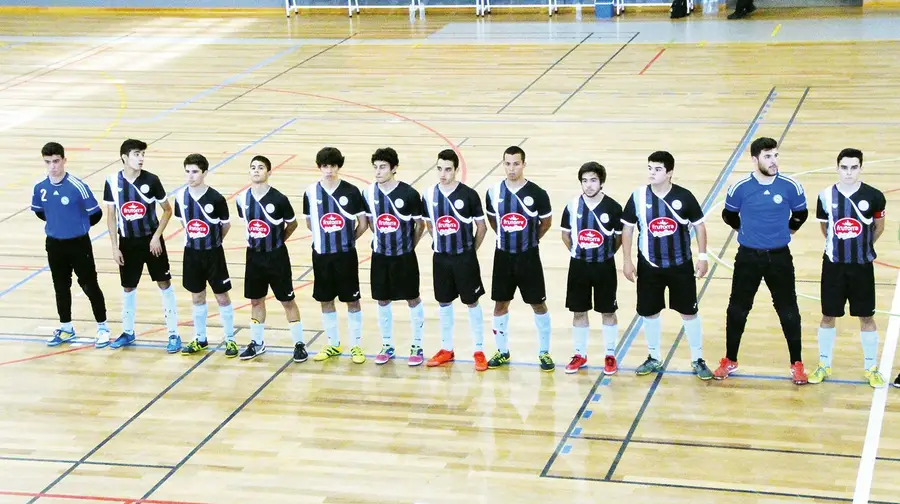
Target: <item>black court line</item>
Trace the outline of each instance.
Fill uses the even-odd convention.
[[[554,62],[542,73],[518,93],[497,111],[496,114],[500,114],[548,73],[569,55],[578,48],[594,34],[592,31],[587,36],[570,49],[562,56]]]
[[[79,463],[86,465],[110,466],[119,467],[147,468],[166,469],[170,469],[175,466],[167,465],[143,464],[134,463],[96,462],[85,461]],[[72,460],[28,457],[4,456],[0,456],[0,460],[26,462],[55,463],[77,464],[80,461]]]
[[[32,504],[38,500],[42,495],[47,493],[88,459],[114,438],[163,397],[167,393],[185,378],[211,357],[217,353],[216,351],[225,343],[220,343],[213,351],[209,351],[192,366],[173,381],[162,391],[103,440],[77,461],[69,468],[38,493],[38,495],[29,500],[27,504]],[[236,335],[240,329],[235,329]]]
[[[295,69],[317,57],[351,39],[356,34],[352,34],[329,46],[324,49],[281,72],[259,84],[258,84],[235,97],[216,107],[213,111],[217,111],[239,99]]]
[[[708,491],[765,496],[790,497],[794,498],[811,499],[838,502],[854,502],[851,498],[832,497],[819,495],[782,492],[755,490],[738,489],[722,487],[691,485],[671,484],[630,480],[606,480],[602,478],[582,477],[555,475],[545,476],[549,478],[579,481],[590,481],[630,485],[650,487],[671,488]],[[868,504],[900,504],[898,501],[878,501],[870,500]]]
[[[775,87],[772,87],[760,106],[755,116],[746,129],[739,144],[735,148],[731,155],[720,171],[715,181],[704,198],[703,208],[707,208],[708,202],[714,198],[716,190],[732,162],[743,144],[754,129],[754,125],[758,123],[764,112],[767,105],[775,92]],[[547,476],[552,465],[560,454],[566,442],[571,435],[577,424],[602,381],[608,377],[601,372],[591,389],[584,399],[582,404],[554,451],[549,458],[540,475]],[[619,341],[616,348],[616,356],[629,339],[633,340],[637,335],[632,333],[641,316],[635,314]],[[716,268],[717,264],[714,264],[707,278],[708,282]]]
[[[635,32],[628,41],[624,44],[598,68],[552,112],[551,115],[554,115],[574,97],[579,92],[601,71],[629,45],[641,32]]]
[[[638,426],[664,375],[664,370],[668,368],[678,346],[684,336],[684,330],[682,326],[663,363],[662,372],[657,374],[617,454],[606,476],[606,481],[611,479]],[[780,137],[779,146],[781,146],[808,93],[808,87],[797,104],[790,120],[785,127]],[[716,262],[710,270],[698,295],[698,302],[704,295],[718,266]],[[735,231],[731,229],[724,244],[719,252],[718,257],[722,256],[735,235]],[[746,136],[735,150],[733,155],[740,155],[740,147],[748,140]],[[757,116],[756,123],[761,116]]]
[[[503,163],[502,158],[501,161],[497,162],[491,169],[476,182],[471,186],[473,189],[481,184],[485,180]],[[520,147],[530,138],[526,137],[516,144],[516,145]]]
[[[234,418],[244,409],[268,386],[284,371],[294,362],[290,357],[283,365],[234,410],[212,431],[180,461],[148,491],[138,501],[146,500],[177,472],[182,467]],[[320,330],[307,344],[311,344],[324,332]]]
[[[301,281],[313,271],[313,266],[309,266],[304,272],[297,277],[294,281]]]

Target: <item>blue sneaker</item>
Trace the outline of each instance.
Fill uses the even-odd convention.
[[[52,337],[47,340],[46,345],[52,347],[58,346],[64,343],[72,343],[75,339],[75,331],[67,331],[62,329],[58,329],[54,331],[54,332]]]
[[[109,344],[109,348],[113,349],[117,349],[131,344],[135,341],[135,335],[132,333],[123,332],[122,334]]]
[[[167,353],[172,354],[180,352],[182,347],[182,341],[179,335],[170,335],[168,341],[166,349]]]

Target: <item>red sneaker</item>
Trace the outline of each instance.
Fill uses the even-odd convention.
[[[606,375],[612,375],[616,373],[618,369],[617,366],[617,361],[615,356],[607,355],[605,358],[605,363],[603,373]]]
[[[722,380],[726,379],[729,375],[738,369],[738,361],[732,361],[726,357],[723,357],[720,361],[719,367],[713,372],[714,378],[718,380]]]
[[[439,366],[446,363],[450,362],[454,360],[455,356],[454,352],[442,349],[430,359],[426,363],[426,367],[432,367]]]
[[[790,371],[791,377],[794,384],[799,385],[808,384],[808,377],[805,372],[803,363],[800,360],[791,365]]]
[[[580,368],[587,366],[587,359],[579,354],[575,354],[572,358],[570,362],[566,365],[565,369],[565,373],[569,374],[573,374],[577,372]]]
[[[477,371],[484,371],[488,369],[488,363],[485,356],[483,352],[479,351],[474,353],[474,366]]]

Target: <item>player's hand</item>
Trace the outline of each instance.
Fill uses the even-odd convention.
[[[624,276],[631,282],[635,282],[636,275],[636,271],[633,263],[627,260],[624,264],[623,269]]]
[[[160,256],[162,252],[162,247],[160,242],[160,238],[154,234],[150,241],[150,250],[152,254],[156,257]]]
[[[113,258],[116,264],[120,266],[124,266],[124,257],[121,251],[117,248],[116,248],[114,249],[113,250]]]
[[[700,260],[696,262],[695,273],[696,278],[704,278],[708,271],[709,265],[707,260]]]

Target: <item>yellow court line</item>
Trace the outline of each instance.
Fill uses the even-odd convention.
[[[778,24],[774,29],[771,35],[771,37],[775,37],[778,34],[782,27],[782,24]]]
[[[116,128],[124,115],[128,106],[126,93],[123,85],[118,82],[110,75],[105,72],[101,72],[102,75],[115,86],[119,99],[119,105],[116,117],[113,120],[107,127],[102,134],[91,139],[86,147],[86,148],[90,149],[94,143],[104,139],[110,134],[112,130]]]

